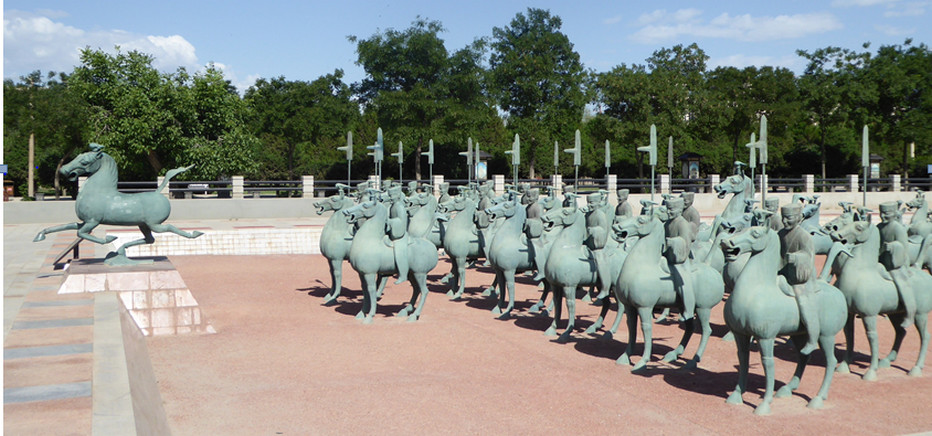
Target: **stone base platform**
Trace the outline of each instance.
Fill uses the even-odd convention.
[[[70,263],[58,293],[62,294],[113,291],[118,293],[119,299],[142,333],[146,336],[170,335],[190,333],[216,333],[204,318],[196,300],[185,284],[180,274],[165,256],[134,258],[138,260],[151,260],[151,263],[128,266],[105,266],[103,259],[79,259]]]

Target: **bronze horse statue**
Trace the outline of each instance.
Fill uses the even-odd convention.
[[[112,235],[102,238],[91,233],[99,224],[126,226],[137,226],[143,234],[143,238],[125,243],[114,252],[108,253],[105,263],[109,265],[127,265],[143,263],[126,258],[125,250],[132,246],[155,243],[152,233],[171,232],[187,238],[201,237],[202,231],[185,232],[172,225],[163,223],[170,215],[171,208],[168,198],[161,192],[175,175],[188,170],[191,166],[169,170],[163,181],[155,191],[128,194],[117,191],[118,170],[114,159],[103,151],[103,146],[93,143],[89,145],[92,151],[81,154],[60,169],[60,173],[73,182],[81,176],[89,176],[76,198],[75,211],[80,221],[47,228],[40,231],[33,242],[43,241],[48,233],[70,230],[77,230],[78,237],[100,244],[107,244],[114,241],[117,237]]]

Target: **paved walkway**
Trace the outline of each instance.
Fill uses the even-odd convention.
[[[114,380],[114,374],[126,374],[126,358],[119,321],[119,306],[113,293],[79,294],[57,294],[65,271],[54,269],[53,261],[76,237],[71,231],[47,235],[46,241],[32,242],[36,234],[49,224],[4,225],[4,316],[4,434],[133,434],[133,410],[118,399],[129,390],[128,380]],[[324,223],[324,218],[315,217],[308,220],[261,220],[172,222],[182,229],[198,228],[203,231],[232,230],[251,228],[291,228]],[[81,258],[101,257],[107,253],[106,247],[83,241],[79,247]],[[102,227],[95,233],[101,234],[114,227]]]

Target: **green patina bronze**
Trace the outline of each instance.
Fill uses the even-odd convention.
[[[61,168],[60,173],[73,182],[83,175],[89,177],[78,194],[75,205],[76,216],[82,221],[47,228],[39,232],[34,239],[35,242],[45,240],[45,234],[68,230],[77,230],[78,237],[100,244],[107,244],[115,240],[116,236],[101,238],[91,233],[100,224],[124,226],[138,226],[144,238],[125,243],[114,252],[108,254],[105,261],[106,265],[130,265],[145,262],[129,259],[124,252],[127,248],[138,245],[155,243],[152,233],[171,232],[187,238],[195,238],[204,234],[198,231],[186,232],[164,222],[170,215],[171,207],[168,198],[161,193],[174,176],[191,168],[187,167],[169,170],[156,191],[131,194],[122,193],[117,191],[118,173],[116,164],[112,157],[105,153],[101,145],[92,143],[90,152],[83,153]]]
[[[353,238],[353,227],[348,221],[346,216],[338,211],[353,207],[355,203],[353,199],[343,192],[351,187],[342,184],[338,184],[339,193],[314,203],[318,216],[329,211],[333,212],[322,230],[319,243],[321,254],[325,256],[328,260],[332,282],[331,290],[324,298],[324,304],[333,304],[341,293],[342,287],[342,262],[349,259],[349,253]]]
[[[775,337],[789,335],[797,350],[802,349],[807,340],[806,329],[801,323],[797,302],[780,288],[777,273],[781,265],[781,247],[778,234],[766,226],[756,226],[722,241],[721,246],[729,263],[740,258],[747,253],[751,254],[737,277],[734,289],[725,304],[724,313],[726,323],[734,334],[739,365],[738,382],[734,391],[726,401],[731,404],[743,404],[743,395],[747,388],[750,346],[752,338],[758,340],[765,377],[765,393],[762,401],[755,410],[755,414],[768,414],[774,395],[774,349]],[[809,401],[809,408],[820,408],[827,397],[833,371],[837,361],[834,352],[834,337],[845,325],[847,314],[844,296],[839,290],[823,281],[817,281],[819,289],[814,295],[821,310],[818,314],[820,327],[819,345],[825,355],[826,369],[819,392]],[[789,396],[798,387],[809,356],[799,353],[794,378],[777,393],[778,397]]]

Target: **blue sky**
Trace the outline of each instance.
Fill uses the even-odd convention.
[[[710,57],[709,66],[784,66],[800,74],[806,63],[794,51],[836,46],[862,51],[862,44],[869,41],[873,52],[881,45],[900,44],[912,37],[915,43],[930,43],[932,0],[720,1],[545,1],[529,2],[513,0],[485,1],[403,0],[360,1],[355,0],[284,2],[271,1],[189,1],[4,0],[3,78],[16,78],[37,69],[70,72],[78,62],[78,51],[85,46],[113,51],[115,45],[155,55],[158,69],[172,71],[181,65],[195,72],[211,61],[222,68],[226,77],[243,91],[258,78],[282,76],[290,80],[313,80],[338,68],[345,71],[345,82],[361,81],[365,72],[355,64],[355,46],[345,37],[352,34],[365,39],[382,29],[406,29],[418,16],[441,22],[446,30],[441,36],[450,52],[466,45],[476,38],[491,36],[493,27],[506,27],[514,16],[530,7],[543,8],[562,18],[563,28],[587,68],[605,72],[617,64],[641,64],[657,49],[696,42]]]

